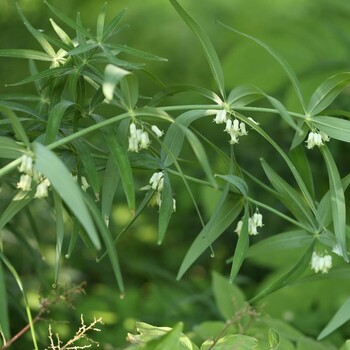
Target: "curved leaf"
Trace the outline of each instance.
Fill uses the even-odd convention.
[[[325,133],[332,138],[342,141],[350,143],[350,121],[348,120],[338,118],[334,117],[324,116],[318,116],[310,119],[310,121],[320,130]]]

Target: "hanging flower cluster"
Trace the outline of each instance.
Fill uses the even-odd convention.
[[[163,171],[158,171],[160,172],[155,172],[151,177],[149,181],[149,185],[143,187],[142,190],[149,190],[151,189],[156,190],[155,191],[149,203],[152,207],[156,205],[160,208],[161,204],[161,192],[163,191],[164,183],[164,175]],[[177,211],[176,210],[176,201],[173,197],[173,212]]]
[[[150,144],[150,140],[148,132],[142,129],[138,128],[134,122],[132,122],[129,127],[129,129],[130,135],[128,140],[129,142],[128,151],[135,152],[139,152],[139,150],[148,148]],[[162,131],[155,125],[151,125],[151,129],[158,138],[162,136],[163,135],[163,131]]]
[[[326,254],[321,254],[314,251],[312,255],[311,262],[311,269],[315,271],[315,273],[321,272],[322,274],[327,273],[331,269],[332,265],[332,256],[325,253]]]
[[[16,187],[24,192],[29,192],[31,189],[33,181],[36,186],[36,191],[34,197],[38,199],[44,198],[48,196],[48,189],[50,185],[50,181],[37,171],[34,166],[34,162],[32,157],[26,154],[21,157],[21,163],[18,169],[20,173],[22,173],[19,181]]]
[[[306,141],[306,146],[308,149],[312,149],[315,146],[319,147],[324,145],[324,142],[328,142],[330,139],[328,135],[323,132],[322,132],[315,130],[316,131],[312,131],[308,134],[308,138]]]
[[[258,213],[260,212],[255,212],[252,217],[251,216],[248,220],[248,234],[251,235],[257,235],[259,232],[257,230],[258,227],[262,227],[263,225],[263,221],[262,223],[263,218],[262,214]],[[242,220],[238,221],[237,226],[234,232],[235,232],[239,235],[240,235],[243,224],[243,220],[241,219]]]
[[[221,124],[225,123],[226,125],[224,131],[228,133],[229,134],[231,138],[229,142],[231,143],[229,144],[237,144],[239,141],[239,137],[242,136],[247,135],[246,127],[245,123],[240,121],[236,118],[232,120],[230,116],[227,115],[227,113],[226,109],[222,109],[217,112],[217,113],[213,121],[217,124]]]

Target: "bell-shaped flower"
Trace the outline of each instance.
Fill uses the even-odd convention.
[[[214,117],[214,122],[217,124],[221,124],[226,122],[227,118],[227,111],[224,109],[222,109],[218,111],[215,118]]]
[[[86,192],[89,187],[90,187],[89,183],[88,183],[86,178],[83,176],[81,176],[81,188],[84,189],[82,190]]]
[[[23,174],[22,176],[21,174],[20,180],[17,184],[17,188],[21,189],[23,191],[30,191],[31,187],[32,178],[31,176],[27,174]]]
[[[34,196],[34,198],[35,198],[39,199],[44,198],[48,196],[48,188],[50,185],[50,183],[48,179],[47,178],[45,179],[37,185],[36,192]]]
[[[157,190],[158,192],[162,191],[164,182],[164,175],[162,171],[161,171],[153,174],[149,181],[150,184],[152,189]]]
[[[311,149],[315,146],[319,147],[324,145],[324,142],[328,142],[330,139],[328,135],[322,132],[311,131],[308,135],[308,139],[306,140],[307,146],[305,146],[309,149]]]
[[[158,138],[160,138],[164,133],[163,131],[159,129],[156,125],[152,125],[151,128],[151,130],[155,133]]]
[[[18,169],[20,171],[18,172],[24,173],[30,175],[32,175],[33,171],[33,159],[32,157],[25,154],[21,156],[21,163]]]
[[[332,256],[327,254],[320,254],[314,251],[312,255],[311,262],[311,269],[313,269],[316,273],[321,272],[322,274],[327,273],[331,269],[332,265]]]
[[[142,131],[141,135],[140,136],[140,141],[139,145],[140,149],[145,149],[149,147],[150,143],[150,141],[148,133],[146,131]]]

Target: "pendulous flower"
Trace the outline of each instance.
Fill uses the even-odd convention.
[[[332,256],[327,254],[320,254],[314,251],[312,255],[311,262],[311,269],[313,269],[316,273],[321,272],[322,274],[327,273],[331,269],[332,265]]]

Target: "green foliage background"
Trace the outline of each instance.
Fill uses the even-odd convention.
[[[123,346],[126,333],[132,331],[136,319],[158,325],[172,326],[179,321],[184,321],[186,332],[205,320],[217,320],[222,318],[213,298],[211,286],[211,270],[217,270],[228,277],[230,271],[226,261],[233,254],[234,248],[233,228],[214,244],[215,258],[210,258],[208,251],[201,257],[181,281],[176,281],[176,274],[187,249],[201,228],[189,198],[183,194],[177,201],[179,214],[173,216],[169,230],[162,246],[157,246],[157,232],[155,214],[150,208],[123,238],[119,252],[126,288],[126,296],[121,300],[108,260],[96,264],[82,244],[77,247],[69,260],[64,262],[60,273],[60,285],[67,285],[87,281],[87,295],[78,297],[75,310],[59,307],[53,310],[49,318],[72,322],[53,324],[63,337],[70,337],[72,324],[78,324],[81,312],[87,319],[102,315],[105,324],[100,341],[115,347]],[[293,68],[300,79],[305,96],[309,97],[316,87],[330,75],[349,70],[350,44],[350,2],[343,0],[235,0],[219,0],[213,1],[183,0],[183,4],[205,29],[214,44],[224,68],[228,90],[240,84],[253,84],[279,99],[289,108],[296,110],[296,99],[284,72],[269,55],[253,43],[220,27],[215,23],[217,19],[264,41],[277,50]],[[112,16],[126,6],[128,10],[122,22],[131,25],[115,37],[115,41],[167,58],[169,62],[150,62],[146,67],[167,84],[186,83],[215,89],[215,85],[199,44],[166,0],[121,0],[108,3],[108,16]],[[324,279],[286,288],[263,300],[264,310],[272,316],[286,320],[308,336],[315,337],[348,296],[350,280],[330,280]],[[52,218],[47,216],[45,207],[38,203],[35,208],[36,219],[45,225],[45,232],[39,232],[42,257],[34,258],[26,248],[16,241],[8,253],[29,291],[29,301],[32,308],[38,307],[38,296],[52,293],[47,281],[54,281],[54,257],[55,227]],[[249,298],[272,278],[281,273],[280,268],[286,262],[295,260],[299,251],[284,251],[273,256],[261,254],[245,262],[237,281]],[[21,22],[12,0],[0,0],[2,9],[0,21],[0,48],[33,48],[37,46]],[[93,28],[103,1],[73,1],[62,0],[49,2],[72,18],[80,10],[84,26]],[[272,159],[261,145],[262,141],[242,140],[237,153],[241,165],[250,169],[263,156],[280,174],[284,171],[278,159]],[[34,27],[52,32],[48,19],[52,15],[41,1],[18,1],[23,11]],[[0,75],[4,83],[16,82],[29,75],[27,62],[21,60],[1,58]],[[291,130],[267,114],[260,122],[269,129],[274,138],[283,146]],[[317,174],[316,191],[322,195],[327,187],[327,175],[317,156],[311,155],[313,174]],[[266,237],[288,229],[284,223],[268,214],[263,232]],[[342,176],[346,175],[347,164],[344,144],[336,143],[331,146]],[[122,227],[131,218],[127,206],[116,205],[112,211],[116,229]],[[202,209],[209,215],[213,206],[213,193],[198,186],[195,190],[202,200]],[[206,128],[220,148],[228,150],[227,142],[222,140],[222,132],[206,122],[201,128]],[[9,280],[8,287],[11,291],[10,309],[23,314],[16,302],[21,295],[13,281]],[[350,337],[349,328],[345,326],[331,336],[330,342],[338,346]],[[350,110],[348,87],[331,108]],[[158,85],[139,73],[140,84],[149,95],[158,90]],[[29,223],[24,218],[14,223],[18,228],[19,236],[31,235]],[[0,94],[32,90],[30,84],[18,87],[0,87]],[[192,96],[181,94],[171,98],[176,103],[191,103]],[[13,322],[13,333],[26,324],[24,315]],[[41,323],[38,330],[44,342],[47,335],[47,323]],[[29,334],[17,342],[18,349],[29,345]],[[265,202],[265,194],[256,192],[255,197]],[[254,170],[257,177],[264,178],[260,167]],[[0,200],[0,211],[6,202],[8,198]],[[140,171],[140,175],[147,182],[147,176]],[[145,183],[140,181],[136,187],[142,187]]]

